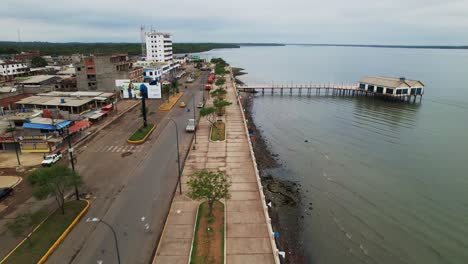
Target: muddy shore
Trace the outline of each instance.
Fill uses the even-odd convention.
[[[302,230],[303,209],[304,205],[301,202],[301,186],[295,182],[288,180],[288,176],[283,169],[283,166],[277,154],[272,153],[270,145],[262,135],[261,130],[255,125],[252,114],[253,94],[247,93],[241,93],[242,98],[241,100],[248,123],[248,128],[251,135],[252,143],[267,202],[272,202],[269,211],[272,222],[272,226],[275,233],[278,250],[286,252],[286,259],[280,258],[283,263],[304,263],[304,254],[302,245],[303,241],[301,234]]]

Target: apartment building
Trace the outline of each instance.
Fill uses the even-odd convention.
[[[172,48],[172,39],[171,34],[154,31],[150,31],[145,33],[146,43],[146,60],[149,61],[164,62],[168,62],[172,61],[173,57]]]
[[[27,76],[30,70],[29,66],[26,63],[13,61],[1,61],[0,59],[0,81],[5,81],[3,82],[12,81],[15,77],[26,76]]]
[[[76,73],[77,89],[80,91],[103,91],[112,92],[116,90],[115,80],[128,79],[134,82],[143,82],[143,68],[139,67],[134,67],[133,62],[129,60],[126,54],[116,54],[111,56],[105,55],[99,55],[84,57],[80,62],[75,65]]]

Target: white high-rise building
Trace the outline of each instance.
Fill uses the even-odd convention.
[[[170,33],[164,33],[155,31],[145,32],[146,44],[146,59],[149,61],[164,62],[168,62],[172,61],[173,57],[172,50],[172,39]]]

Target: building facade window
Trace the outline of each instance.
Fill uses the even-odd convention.
[[[393,94],[393,89],[391,88],[387,88],[386,90],[386,94]]]
[[[380,94],[382,94],[384,89],[383,87],[377,87],[377,88],[376,92]]]
[[[373,92],[374,90],[374,86],[372,85],[368,85],[368,89],[366,90]]]

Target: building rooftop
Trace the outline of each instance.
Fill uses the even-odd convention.
[[[366,77],[362,78],[359,82],[373,85],[392,88],[403,87],[425,86],[422,82],[415,80],[413,80],[402,78],[386,77],[380,76],[376,76],[378,77]]]
[[[19,82],[21,84],[39,84],[43,82],[47,81],[54,78],[59,78],[59,77],[52,75],[36,75],[38,76],[33,76],[23,81]]]
[[[76,107],[84,105],[94,100],[93,98],[69,98],[71,97],[66,98],[46,96],[32,96],[23,99],[17,102],[16,103],[16,104],[23,105],[32,105],[55,106],[61,106]],[[63,103],[61,99],[65,99]]]
[[[69,67],[65,69],[56,73],[59,75],[72,75],[76,74],[76,71],[74,67]]]

